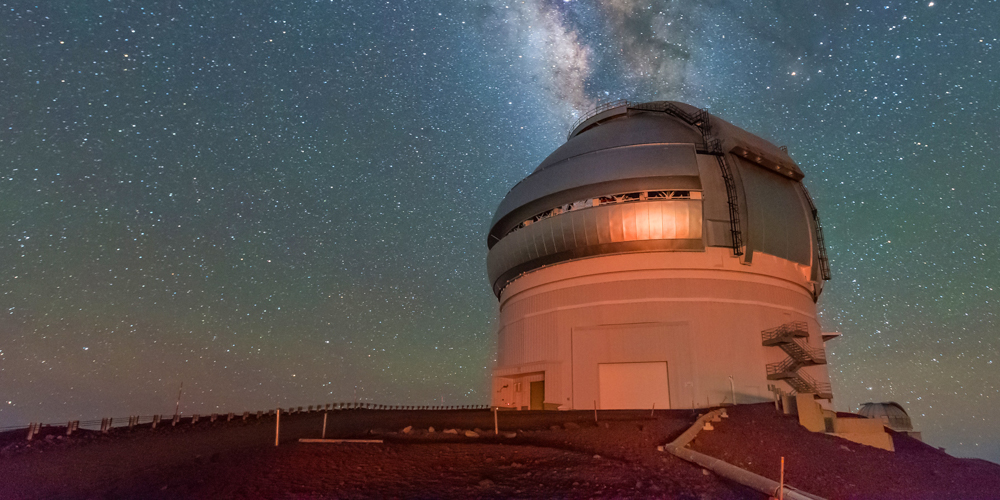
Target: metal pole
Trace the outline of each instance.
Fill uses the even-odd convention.
[[[275,444],[276,448],[279,444],[279,440],[280,422],[280,407],[278,407],[276,413],[277,416],[276,421],[276,425]]]
[[[597,408],[596,400],[594,400],[594,412],[595,424],[597,424],[598,423]]]
[[[780,487],[779,500],[783,500],[784,496],[784,480],[783,482],[784,474],[784,458],[782,455],[781,461],[780,484],[779,482]]]
[[[732,374],[731,376],[730,374],[729,379],[731,386],[733,402],[733,405],[736,405],[736,395],[735,391],[734,380]]]
[[[327,414],[325,411],[324,414],[323,424],[322,431],[322,438],[325,439],[325,435],[327,423]]]
[[[494,412],[495,430],[495,434],[498,435],[499,434],[498,429],[498,419],[497,415],[498,409],[497,407],[494,407]]]
[[[181,382],[177,400],[175,410],[174,420],[176,421],[179,415],[179,406],[181,398],[181,394],[183,389],[183,382]]]

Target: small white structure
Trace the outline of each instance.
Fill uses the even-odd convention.
[[[492,405],[520,409],[562,409],[693,408],[724,404],[771,401],[771,391],[814,393],[825,399],[832,398],[825,364],[826,358],[815,303],[829,274],[818,216],[801,181],[803,174],[784,150],[694,107],[674,102],[635,103],[619,102],[600,107],[572,130],[568,141],[508,193],[496,212],[488,239],[488,273],[499,302],[498,361],[493,373]]]

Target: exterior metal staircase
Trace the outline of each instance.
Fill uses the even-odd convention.
[[[721,145],[721,141],[713,136],[710,119],[711,115],[706,111],[698,108],[692,113],[687,112],[673,103],[660,101],[640,104],[628,104],[629,109],[659,112],[665,113],[680,119],[690,125],[697,127],[702,135],[703,142],[695,145],[697,152],[703,154],[709,154],[716,157],[726,188],[729,213],[733,255],[737,257],[743,255],[743,247],[737,189],[731,168]]]
[[[828,256],[826,251],[824,235],[817,209],[807,189],[803,184],[799,184],[802,190],[805,198],[809,205],[815,226],[815,237],[817,246],[818,260],[820,268],[820,277],[824,280],[831,280],[831,273]]]
[[[788,354],[787,358],[780,362],[766,364],[767,380],[785,380],[793,389],[797,393],[814,393],[825,399],[832,398],[831,384],[818,382],[807,374],[799,371],[801,367],[826,364],[825,348],[811,348],[802,340],[808,337],[808,325],[804,322],[791,322],[762,332],[762,345],[770,347],[778,347]]]

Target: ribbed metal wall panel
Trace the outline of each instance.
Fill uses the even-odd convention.
[[[616,301],[624,303],[641,301],[648,298],[701,300],[723,302],[745,300],[778,304],[803,311],[810,311],[816,308],[809,295],[778,286],[732,280],[685,278],[665,278],[619,281],[599,284],[602,296],[614,297]],[[579,285],[531,295],[526,299],[513,301],[505,306],[501,319],[517,319],[551,310],[567,304],[577,304],[586,303],[594,299],[594,285]]]
[[[650,201],[612,204],[568,212],[545,219],[506,235],[489,252],[487,261],[488,273],[492,284],[506,271],[533,260],[587,247],[621,242],[678,239],[696,240],[702,238],[702,200],[654,200]]]

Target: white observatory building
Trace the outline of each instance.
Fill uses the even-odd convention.
[[[566,142],[509,191],[497,209],[488,236],[488,276],[499,303],[497,364],[493,372],[492,405],[518,409],[669,409],[770,401],[775,393],[815,393],[819,399],[831,399],[823,335],[817,320],[816,301],[829,274],[819,217],[802,182],[803,174],[785,150],[697,108],[679,102],[618,102],[604,104],[575,125]]]

